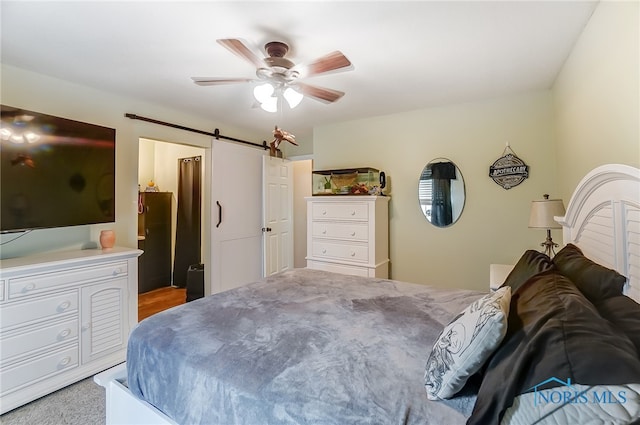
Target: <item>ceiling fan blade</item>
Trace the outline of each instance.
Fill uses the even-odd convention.
[[[300,66],[300,72],[306,77],[313,76],[333,71],[340,70],[345,71],[352,66],[351,62],[339,51],[335,51],[315,60],[309,64]]]
[[[320,87],[297,82],[295,85],[299,90],[302,93],[306,96],[313,98],[324,103],[332,103],[340,99],[346,93],[339,91]]]
[[[239,83],[256,81],[254,79],[244,78],[226,78],[204,77],[191,77],[195,84],[203,86],[218,85]]]
[[[263,68],[268,67],[264,60],[255,54],[244,42],[239,39],[218,39],[217,42],[225,47],[232,52],[238,55],[246,60],[250,62],[257,68]]]

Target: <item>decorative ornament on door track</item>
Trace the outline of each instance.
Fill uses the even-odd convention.
[[[284,130],[278,128],[277,124],[273,132],[274,139],[270,143],[270,156],[282,157],[282,152],[278,148],[278,147],[282,141],[286,141],[294,145],[298,146],[298,144],[295,140],[295,136],[292,134]]]
[[[489,172],[489,176],[493,179],[495,183],[507,190],[516,186],[523,182],[528,177],[529,171],[529,167],[521,159],[517,157],[515,153],[510,147],[508,141],[501,157],[496,160],[490,167]]]

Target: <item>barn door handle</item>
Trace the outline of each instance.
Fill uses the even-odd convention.
[[[220,225],[222,221],[222,207],[218,200],[216,203],[218,207],[218,224],[217,222],[216,227],[217,229]]]

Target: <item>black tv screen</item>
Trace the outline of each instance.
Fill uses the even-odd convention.
[[[95,224],[115,221],[115,129],[52,116],[27,110],[1,105],[0,152],[0,231],[4,233],[32,229]]]

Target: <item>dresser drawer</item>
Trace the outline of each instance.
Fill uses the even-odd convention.
[[[9,280],[9,299],[14,299],[55,289],[59,287],[120,276],[125,276],[127,273],[127,262],[117,262],[87,267],[83,267],[56,272],[43,273]]]
[[[355,266],[349,265],[339,264],[323,261],[319,261],[307,260],[307,267],[312,269],[321,270],[337,273],[366,277],[368,277],[369,273],[368,268],[361,266]]]
[[[313,257],[336,259],[353,262],[368,262],[368,250],[367,246],[359,245],[343,244],[317,240],[313,242]]]
[[[77,345],[35,358],[29,361],[5,368],[0,371],[0,396],[36,381],[40,381],[78,366],[78,347]]]
[[[0,311],[0,325],[4,331],[13,327],[27,325],[32,322],[44,319],[53,319],[58,316],[62,316],[74,312],[78,313],[78,291],[74,290],[63,293],[37,299],[25,302],[10,303],[3,305]]]
[[[321,222],[314,222],[312,228],[312,236],[317,237],[337,238],[341,239],[366,241],[368,238],[368,228],[367,224],[347,223]]]
[[[341,203],[319,202],[314,202],[312,205],[312,216],[314,220],[316,219],[361,220],[368,220],[368,205],[361,203]]]
[[[27,330],[21,330],[14,335],[4,338],[0,342],[2,349],[0,352],[2,363],[10,359],[30,352],[64,344],[78,339],[78,319],[74,318],[66,321],[38,328]]]

